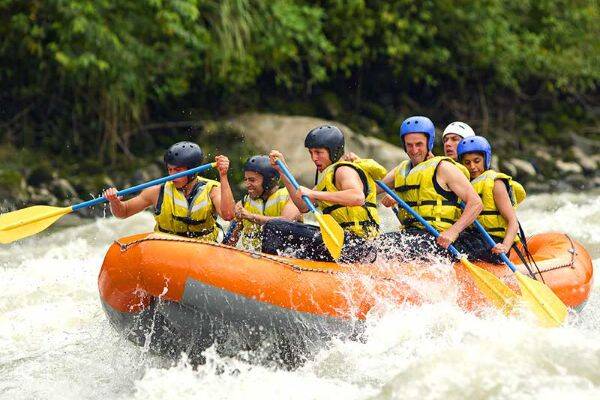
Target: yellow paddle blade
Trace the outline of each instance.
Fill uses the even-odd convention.
[[[334,259],[336,260],[340,257],[342,248],[344,244],[344,232],[340,225],[328,214],[324,215],[315,212],[315,217],[319,223],[322,236],[325,245]]]
[[[536,315],[543,326],[550,327],[555,327],[561,325],[565,320],[568,314],[568,310],[566,305],[561,300],[548,286],[543,283],[526,276],[519,272],[515,272],[523,297],[529,306]]]
[[[0,215],[0,243],[5,244],[33,235],[45,229],[51,225],[62,216],[72,211],[72,207],[33,206],[27,208],[3,214]]]
[[[512,290],[496,276],[490,272],[469,262],[464,255],[460,260],[470,273],[476,285],[479,289],[495,306],[503,311],[507,315],[509,314],[518,297],[516,293]]]

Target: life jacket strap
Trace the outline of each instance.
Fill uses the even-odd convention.
[[[193,232],[185,231],[181,232],[171,231],[158,226],[158,230],[161,232],[181,236],[192,238],[199,238],[207,235],[213,232],[214,231],[214,227],[209,228],[201,230],[202,231]]]
[[[182,217],[174,215],[173,214],[173,219],[179,222],[185,223],[185,224],[193,226],[196,225],[201,225],[205,223],[206,223],[206,219],[200,220],[196,220],[186,217]]]
[[[415,184],[417,185],[404,185],[398,186],[394,188],[396,192],[401,193],[411,190],[416,190],[420,188],[420,184]]]

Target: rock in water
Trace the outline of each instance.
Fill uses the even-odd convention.
[[[290,168],[300,182],[305,185],[312,185],[314,181],[315,168],[310,159],[308,151],[304,148],[304,139],[309,130],[321,125],[330,124],[338,126],[344,133],[346,141],[346,152],[352,151],[362,158],[372,158],[376,160],[389,170],[408,158],[403,149],[376,138],[357,134],[345,125],[339,122],[310,117],[277,115],[273,114],[245,114],[229,120],[233,128],[239,130],[247,140],[266,154],[272,149],[277,149],[283,153]]]

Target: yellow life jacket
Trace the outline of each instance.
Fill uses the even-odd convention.
[[[339,190],[335,187],[335,173],[340,166],[347,166],[355,170],[359,175],[363,185],[363,191],[365,195],[365,204],[361,206],[345,206],[324,201],[317,201],[317,207],[325,214],[330,214],[340,225],[344,230],[364,238],[371,238],[376,237],[379,233],[380,218],[377,210],[376,191],[376,185],[374,178],[371,174],[375,175],[375,179],[379,179],[386,174],[385,168],[373,160],[369,159],[361,159],[354,162],[349,162],[341,161],[333,164],[326,168],[314,190],[321,191],[335,192]]]
[[[468,169],[464,165],[457,161],[455,165],[456,165],[463,174],[464,175],[470,180],[470,174]],[[460,207],[456,209],[456,213],[455,217],[457,221],[458,220],[462,214],[462,207],[461,209]]]
[[[261,198],[253,199],[246,195],[243,202],[244,208],[251,213],[265,216],[276,217],[281,216],[285,205],[289,199],[289,194],[286,188],[280,188],[268,197],[266,201]],[[262,240],[262,226],[247,220],[242,220],[242,234],[241,238],[243,247],[248,249],[257,250],[261,250]]]
[[[506,234],[507,222],[498,210],[494,199],[493,190],[496,179],[502,180],[505,184],[512,204],[515,209],[525,199],[526,195],[525,191],[522,185],[515,181],[508,175],[490,169],[485,171],[471,182],[475,190],[481,198],[483,203],[483,209],[477,219],[490,235],[503,238]],[[515,238],[515,242],[519,242],[518,235]]]
[[[441,161],[447,161],[456,166],[460,165],[449,157],[438,156],[424,161],[411,169],[410,159],[404,161],[396,168],[394,182],[395,190],[402,199],[435,228],[439,231],[443,231],[450,227],[461,215],[460,209],[457,204],[457,196],[452,192],[441,193],[437,190],[442,190],[435,180],[437,168]],[[406,211],[400,207],[398,217],[404,228],[415,226],[421,228],[425,228]],[[468,170],[458,168],[469,179]]]
[[[455,163],[457,164],[455,164],[463,174],[464,175],[470,180],[470,174],[467,168],[462,164],[458,162]]]
[[[181,191],[177,190],[172,181],[166,182],[161,188],[155,214],[156,226],[154,230],[182,236],[198,238],[209,241],[216,241],[218,236],[218,229],[216,218],[216,211],[210,197],[210,193],[213,188],[220,186],[219,182],[197,177],[197,184],[192,193],[192,197],[189,202]]]

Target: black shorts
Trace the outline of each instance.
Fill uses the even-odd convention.
[[[377,241],[378,256],[387,259],[398,259],[407,261],[412,260],[428,260],[437,256],[452,258],[453,257],[449,251],[436,244],[434,235],[424,230],[417,228],[408,228],[399,232],[390,232],[382,234]],[[501,263],[502,261],[498,255],[491,253],[491,248],[477,231],[467,229],[462,232],[453,244],[456,249],[462,254],[466,254],[470,260],[480,260],[495,263]]]
[[[319,227],[311,225],[279,219],[269,220],[263,227],[262,248],[263,253],[288,256],[296,258],[323,261],[334,261],[324,244]],[[376,257],[376,251],[371,243],[353,234],[345,232],[344,237],[344,244],[339,261],[347,263],[362,262],[373,262]]]

